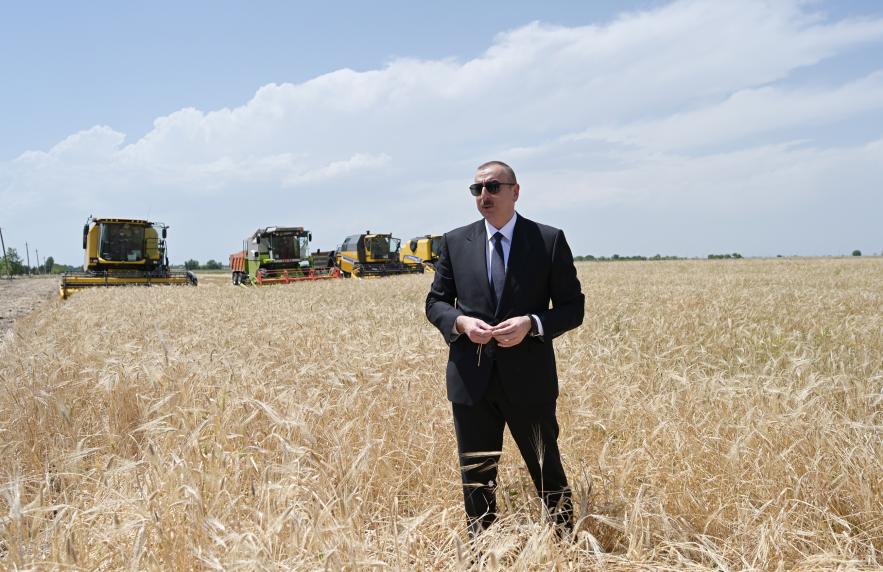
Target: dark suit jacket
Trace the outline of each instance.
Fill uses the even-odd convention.
[[[426,301],[426,317],[439,329],[450,348],[446,373],[448,398],[453,402],[470,405],[481,399],[487,389],[492,369],[495,363],[508,397],[515,403],[553,402],[558,396],[558,383],[552,339],[582,323],[584,312],[584,299],[574,265],[571,251],[561,230],[525,219],[519,215],[514,228],[504,288],[498,307],[493,307],[487,271],[487,237],[484,219],[444,234],[433,283]],[[511,317],[535,314],[541,320],[544,332],[543,338],[526,337],[517,347],[501,348],[493,340],[484,346],[479,365],[478,348],[466,335],[452,335],[455,319],[462,314],[478,318],[493,326]]]

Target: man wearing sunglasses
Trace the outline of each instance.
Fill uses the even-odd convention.
[[[480,165],[469,190],[483,219],[444,234],[433,283],[426,301],[426,316],[441,332],[450,347],[446,372],[447,394],[452,404],[468,527],[473,537],[496,521],[497,464],[501,454],[504,427],[508,425],[537,490],[560,532],[572,529],[573,520],[571,495],[557,445],[558,427],[555,413],[558,383],[552,339],[583,323],[584,300],[570,249],[561,230],[525,219],[514,211],[520,191],[513,169],[501,161],[493,161]]]

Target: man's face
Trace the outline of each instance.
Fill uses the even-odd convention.
[[[515,212],[515,203],[518,198],[520,188],[518,184],[503,184],[497,194],[491,194],[485,187],[479,196],[475,197],[478,210],[486,220],[498,228],[508,222]],[[501,183],[513,183],[510,176],[499,166],[494,165],[477,171],[475,178],[475,183],[487,183],[493,181]]]

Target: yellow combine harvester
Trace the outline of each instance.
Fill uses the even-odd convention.
[[[417,265],[422,264],[426,269],[433,270],[438,259],[442,238],[440,235],[423,235],[425,236],[415,237],[406,242],[402,245],[400,257],[401,262],[407,265]]]
[[[165,242],[168,225],[135,219],[97,218],[90,216],[83,228],[83,245],[85,256],[83,271],[68,272],[62,275],[60,294],[64,300],[75,290],[94,287],[172,285],[197,285],[197,277],[190,272],[172,272],[169,267]]]
[[[366,230],[366,233],[353,235],[346,238],[336,253],[336,263],[345,277],[377,277],[413,273],[421,273],[425,270],[422,264],[408,265],[401,262],[399,254],[401,240],[389,234],[376,234]]]

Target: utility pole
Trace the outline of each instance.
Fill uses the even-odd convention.
[[[37,266],[37,273],[40,274],[41,274],[41,265],[39,257],[39,253],[38,249],[35,249],[36,254]]]
[[[28,276],[32,275],[31,274],[31,267],[29,257],[29,251],[28,244],[26,241],[26,256],[28,272]]]
[[[0,246],[2,246],[3,256],[4,263],[6,267],[7,275],[8,279],[11,279],[11,275],[8,261],[5,248],[5,243],[2,236],[2,228],[0,228]]]

